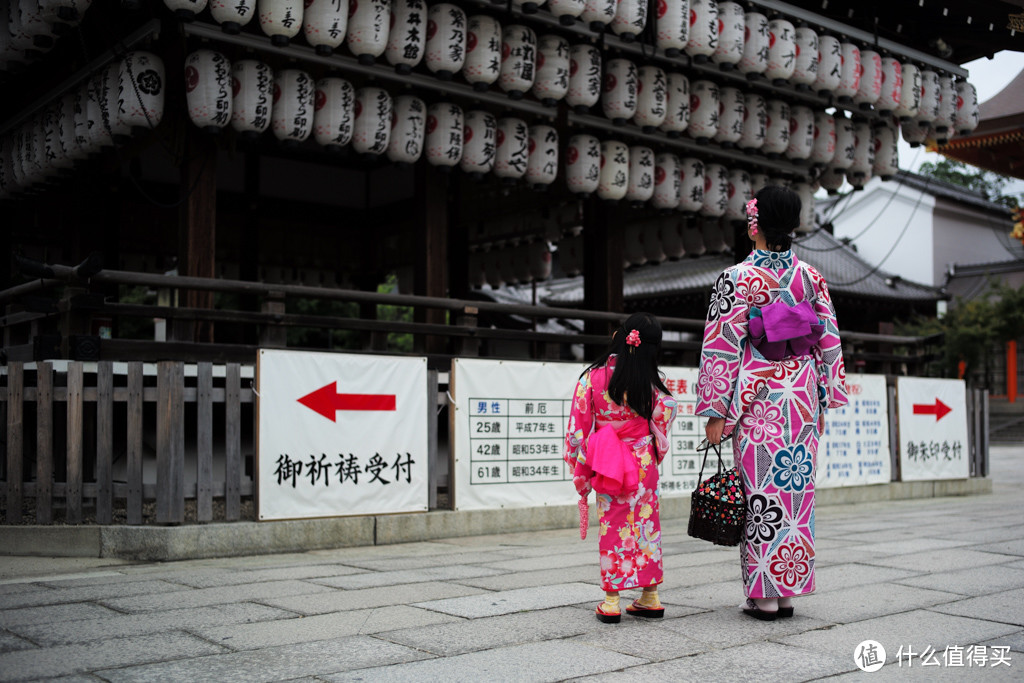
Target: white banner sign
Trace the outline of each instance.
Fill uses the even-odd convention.
[[[891,459],[889,439],[886,379],[884,375],[848,375],[846,383],[850,402],[844,407],[826,411],[825,434],[819,445],[815,486],[821,488],[888,483],[891,479]]]
[[[258,393],[258,519],[270,520],[419,511],[426,511],[428,478],[426,359],[270,350],[259,350],[257,371]]]
[[[961,380],[899,377],[897,381],[898,414],[900,429],[900,464],[902,481],[968,478],[969,474],[969,456],[965,383]]]

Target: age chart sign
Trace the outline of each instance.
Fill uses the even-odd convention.
[[[897,381],[897,391],[900,434],[901,481],[951,479],[969,477],[969,457],[965,383],[961,380],[899,377]]]
[[[846,383],[849,401],[846,406],[826,411],[825,434],[820,441],[815,486],[821,488],[888,483],[891,479],[891,459],[889,443],[887,387],[884,375],[848,375]]]
[[[426,511],[428,478],[426,359],[270,350],[259,350],[257,372],[258,390],[258,519],[269,520],[420,511]]]

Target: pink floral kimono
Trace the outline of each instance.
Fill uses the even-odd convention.
[[[755,250],[741,263],[724,270],[713,290],[705,329],[698,383],[699,396],[696,411],[699,415],[725,418],[724,435],[733,434],[733,452],[744,483],[748,504],[744,544],[740,544],[742,577],[748,598],[778,598],[810,593],[814,591],[814,488],[817,447],[824,428],[824,409],[846,405],[845,371],[835,314],[824,278],[812,267],[799,261],[791,251],[777,252]],[[812,311],[813,343],[797,340],[776,356],[767,320],[758,320],[769,305],[783,302],[770,310],[785,312],[785,307]],[[760,350],[780,360],[768,360]]]
[[[607,389],[616,361],[613,355],[604,367],[594,369],[583,376],[577,384],[567,429],[565,462],[574,468],[574,484],[582,498],[591,492],[593,471],[588,463],[603,455],[587,451],[591,439],[602,427],[611,426],[636,459],[638,484],[635,492],[616,496],[597,492],[597,505],[600,517],[599,546],[602,587],[606,592],[661,584],[663,578],[658,486],[658,467],[670,447],[667,437],[678,406],[671,396],[657,392],[650,424],[629,407],[613,403]]]

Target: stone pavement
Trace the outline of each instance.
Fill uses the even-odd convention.
[[[0,558],[0,680],[131,681],[553,681],[571,679],[786,681],[863,677],[853,657],[861,641],[875,640],[885,648],[886,664],[872,676],[881,679],[1024,681],[1024,446],[993,447],[992,470],[998,478],[992,495],[820,507],[817,512],[817,594],[795,600],[796,617],[765,624],[741,615],[738,553],[687,537],[684,520],[669,521],[664,527],[665,583],[660,594],[668,612],[662,621],[624,617],[620,625],[599,624],[592,612],[600,596],[595,536],[581,542],[575,530],[533,532],[294,554],[141,564],[105,559]],[[934,660],[919,654],[934,647]]]

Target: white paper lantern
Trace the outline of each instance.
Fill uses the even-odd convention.
[[[512,180],[522,178],[525,174],[528,166],[529,154],[529,131],[526,123],[518,118],[507,117],[498,119],[498,127],[496,135],[496,152],[494,168],[494,174],[500,178]]]
[[[811,88],[820,94],[825,95],[832,93],[840,86],[842,69],[842,50],[840,41],[832,35],[820,35],[819,39],[818,64],[815,82]]]
[[[79,91],[72,91],[65,94],[61,99],[60,110],[61,122],[60,126],[62,141],[62,146],[69,158],[73,160],[78,160],[86,158],[87,152],[83,147],[85,139],[84,133],[79,139],[78,112],[82,108]]]
[[[611,23],[615,16],[618,4],[617,0],[585,0],[584,8],[580,16],[583,23],[589,26],[590,30],[598,33],[602,32],[607,25]]]
[[[897,143],[898,133],[895,125],[890,122],[885,122],[875,126],[873,134],[875,151],[872,170],[874,175],[879,176],[884,181],[890,180],[895,177],[899,170],[898,147]]]
[[[847,172],[847,178],[853,187],[862,187],[870,179],[874,160],[874,142],[870,124],[866,121],[854,121],[854,155],[853,162]]]
[[[901,68],[902,73],[901,94],[899,103],[894,112],[902,121],[908,121],[915,118],[918,114],[921,103],[922,85],[921,70],[914,64],[905,61]]]
[[[87,99],[87,126],[90,151],[97,151],[114,143],[111,133],[106,82],[106,70],[102,70],[89,79],[86,89]]]
[[[37,165],[41,174],[40,181],[55,176],[58,170],[54,163],[56,156],[56,150],[54,149],[53,132],[52,128],[48,130],[46,123],[46,111],[37,115],[33,122],[32,138],[33,146],[32,158]]]
[[[426,21],[426,6],[423,0],[392,0],[390,24],[388,40],[384,55],[388,63],[395,67],[396,72],[407,75],[423,58],[426,47],[427,31],[423,29]]]
[[[431,104],[427,109],[425,150],[427,162],[444,170],[459,165],[463,153],[464,131],[464,117],[462,108],[452,103],[441,102]]]
[[[841,103],[849,103],[859,90],[861,77],[861,51],[854,43],[844,42],[841,47],[840,83],[833,91]]]
[[[831,163],[835,155],[836,147],[836,129],[834,116],[818,110],[814,115],[814,140],[810,158],[814,165],[825,166]]]
[[[540,281],[548,279],[551,275],[552,263],[551,252],[546,241],[542,240],[537,240],[526,245],[526,254],[528,259],[529,269],[529,274],[532,280]]]
[[[639,223],[633,223],[626,226],[623,238],[623,267],[638,266],[646,264],[646,258],[643,241],[643,225]]]
[[[675,154],[667,153],[660,153],[655,158],[654,185],[651,199],[653,207],[662,210],[677,209],[680,200],[681,184],[679,159]]]
[[[796,105],[791,108],[790,129],[790,137],[789,144],[785,153],[788,158],[794,160],[809,160],[814,143],[814,114],[810,108],[802,105]]]
[[[74,91],[75,101],[75,132],[76,142],[79,148],[86,157],[101,149],[92,135],[91,127],[95,121],[89,115],[94,112],[98,115],[99,109],[97,104],[92,104],[94,110],[90,111],[90,92],[92,88],[92,80],[87,80]],[[11,146],[12,151],[14,147],[13,140]]]
[[[718,21],[719,35],[717,47],[712,58],[721,68],[730,69],[739,64],[744,54],[745,39],[744,37],[746,26],[743,6],[736,2],[726,1],[718,3]]]
[[[618,0],[616,13],[611,22],[611,30],[625,42],[632,42],[646,27],[648,5],[647,0]]]
[[[297,144],[306,140],[312,132],[314,108],[315,88],[312,78],[305,71],[294,69],[286,69],[276,72],[274,82],[274,98],[272,112],[272,130],[277,139],[288,144]]]
[[[161,122],[164,109],[165,87],[165,75],[163,61],[157,56],[149,52],[135,51],[127,53],[119,68],[118,90],[118,120],[120,125],[130,130],[131,127],[154,128]]]
[[[811,232],[816,228],[815,213],[814,190],[810,184],[805,182],[799,182],[790,187],[799,197],[801,201],[800,223],[794,232],[805,234]]]
[[[819,177],[819,182],[823,188],[827,190],[828,194],[832,195],[837,194],[839,190],[845,182],[845,174],[842,169],[832,168],[826,168]]]
[[[637,102],[638,72],[636,66],[632,61],[624,59],[611,59],[605,66],[603,89],[601,100],[603,113],[617,125],[622,125],[636,114]]]
[[[573,136],[569,139],[566,154],[566,181],[568,189],[575,194],[589,195],[597,190],[600,176],[601,148],[599,140],[591,135],[582,134]]]
[[[979,121],[979,109],[977,91],[974,85],[967,81],[961,80],[956,83],[956,102],[955,127],[958,135],[967,135],[978,127]]]
[[[494,165],[497,130],[497,119],[490,113],[478,110],[467,111],[464,120],[463,153],[460,163],[460,169],[478,178],[491,171]]]
[[[746,223],[746,204],[753,196],[750,173],[741,169],[734,169],[729,172],[727,183],[727,192],[728,200],[725,217],[730,220]]]
[[[317,54],[325,56],[331,55],[335,49],[343,43],[346,37],[348,17],[348,0],[305,0],[305,6],[303,14],[303,32],[307,42],[314,47]]]
[[[540,189],[553,183],[557,177],[558,167],[558,133],[553,127],[545,125],[536,125],[530,127],[528,131],[529,138],[528,145],[528,160],[525,178],[535,189]]]
[[[571,277],[575,277],[583,272],[583,236],[581,234],[566,238],[560,241],[558,247],[558,253],[560,266],[567,276]]]
[[[668,259],[674,261],[679,259],[686,255],[681,219],[676,215],[670,215],[662,218],[659,223],[659,239],[662,250]]]
[[[499,80],[499,86],[513,99],[520,99],[532,86],[535,76],[535,67],[537,39],[532,29],[522,25],[509,25],[502,28],[502,58]]]
[[[744,33],[745,37],[743,54],[738,66],[739,71],[745,74],[750,79],[763,75],[767,68],[770,43],[767,17],[763,14],[758,12],[747,12],[744,19],[745,25]]]
[[[483,15],[475,15],[468,18],[466,56],[462,72],[465,79],[478,91],[486,91],[489,85],[497,81],[501,70],[500,64],[502,52],[502,29],[498,21],[491,17]]]
[[[932,127],[937,135],[937,139],[941,142],[948,140],[949,134],[955,123],[956,106],[957,100],[955,87],[951,76],[944,74],[939,77],[939,101],[938,114],[932,122]]]
[[[352,85],[346,80],[335,77],[327,77],[316,82],[314,100],[313,135],[317,143],[331,151],[339,151],[351,141],[353,132],[355,91]]]
[[[53,47],[56,37],[52,26],[44,17],[37,0],[11,0],[11,12],[9,28],[9,34],[11,38],[10,46],[16,52],[26,52],[30,51],[34,54],[47,51]]]
[[[597,193],[600,198],[611,201],[617,201],[624,198],[628,187],[629,179],[629,156],[628,147],[620,141],[610,140],[601,143],[601,160],[600,175]]]
[[[356,91],[354,107],[354,118],[352,142],[353,149],[356,153],[379,155],[386,152],[390,139],[391,116],[393,103],[387,91],[374,87],[364,87]]]
[[[784,19],[774,19],[769,22],[769,47],[768,66],[764,75],[775,82],[783,82],[789,79],[794,73],[796,61],[796,54],[795,29],[792,23]]]
[[[742,139],[746,109],[744,95],[738,88],[728,87],[722,87],[720,91],[719,120],[716,134],[713,139],[724,147],[729,148],[733,146]]]
[[[557,18],[562,26],[572,26],[575,22],[575,18],[580,17],[585,8],[585,0],[548,0],[547,5],[548,9],[555,18]]]
[[[738,146],[745,151],[752,151],[759,150],[763,147],[767,134],[767,103],[764,97],[755,93],[746,93],[744,97],[744,117],[742,131]]]
[[[667,75],[666,98],[666,116],[660,127],[662,131],[666,132],[671,139],[677,137],[688,128],[689,120],[690,92],[689,81],[685,75],[670,71]]]
[[[47,164],[58,173],[65,171],[73,166],[73,161],[65,152],[63,148],[60,125],[59,104],[46,108],[40,113],[41,128],[43,135],[43,148]]]
[[[664,51],[666,56],[672,58],[678,57],[686,47],[688,43],[690,21],[689,0],[659,0],[657,4],[656,31],[656,48]]]
[[[643,66],[638,71],[637,94],[637,106],[633,121],[647,133],[652,132],[664,123],[667,113],[667,77],[663,70],[654,66]]]
[[[881,60],[881,94],[873,106],[884,116],[891,115],[899,106],[902,95],[902,66],[896,59],[887,56]]]
[[[931,134],[931,130],[928,123],[921,123],[916,120],[913,120],[902,123],[901,127],[901,135],[904,141],[908,143],[911,148],[916,148],[925,143],[928,138]]]
[[[233,93],[231,123],[233,128],[247,137],[254,137],[264,132],[269,127],[273,92],[273,74],[269,66],[256,60],[242,60],[232,63],[232,87]]]
[[[546,106],[553,106],[567,95],[569,86],[570,60],[570,49],[568,41],[558,35],[546,34],[539,37],[538,42],[538,47],[536,77],[532,89],[534,94]]]
[[[121,62],[115,62],[110,64],[98,74],[99,95],[101,99],[101,114],[103,118],[103,124],[113,141],[124,141],[131,135],[131,127],[120,120],[119,112],[121,107],[120,95],[121,89]],[[163,88],[161,79],[161,93]]]
[[[273,45],[279,47],[287,46],[292,38],[296,36],[303,27],[304,5],[303,0],[258,0],[258,7],[260,26],[264,34],[270,37]]]
[[[392,121],[389,144],[386,152],[389,159],[397,163],[412,164],[416,162],[422,154],[424,148],[427,110],[425,103],[420,98],[410,95],[402,95],[395,98],[393,102]],[[459,131],[460,143],[463,133]]]
[[[703,208],[705,189],[705,165],[703,161],[690,157],[680,159],[680,196],[678,210],[688,213],[697,213]]]
[[[247,25],[257,13],[256,4],[257,0],[210,0],[209,4],[212,17],[220,25],[223,33],[234,35],[241,32],[241,28]]]
[[[193,124],[203,129],[215,131],[228,125],[231,119],[232,92],[231,87],[231,64],[225,56],[212,50],[200,49],[186,56],[184,72],[187,110],[189,117]]]
[[[770,156],[782,155],[788,149],[789,143],[791,120],[791,113],[789,105],[785,101],[774,99],[768,99],[767,106],[766,137],[761,151]]]
[[[861,76],[857,92],[853,98],[854,103],[859,105],[861,109],[868,109],[877,102],[881,95],[882,85],[882,69],[881,54],[871,50],[862,50],[861,55]]]
[[[465,51],[467,20],[465,12],[457,6],[447,3],[431,5],[428,14],[427,37],[425,63],[428,69],[444,80],[448,80],[463,67],[465,59]]]
[[[713,163],[705,165],[704,190],[704,196],[700,214],[706,217],[722,217],[725,213],[728,203],[728,183],[729,173],[725,166]]]
[[[163,0],[166,7],[172,11],[176,17],[185,21],[191,21],[195,16],[203,11],[207,5],[207,0]],[[11,0],[16,3],[19,0]]]
[[[52,24],[61,23],[75,25],[81,21],[86,11],[91,5],[92,0],[39,0],[38,7],[43,19]]]
[[[602,59],[600,50],[595,47],[585,44],[576,44],[570,48],[570,58],[569,86],[566,101],[577,113],[584,113],[598,102],[602,89]]]
[[[916,118],[919,122],[930,123],[936,119],[939,114],[940,92],[940,82],[938,73],[929,69],[925,69],[921,71],[921,100],[918,113]]]
[[[628,184],[625,199],[630,202],[641,203],[646,202],[652,198],[654,192],[655,176],[655,156],[653,151],[650,147],[642,146],[634,146],[629,148],[629,157]]]
[[[813,29],[802,26],[795,29],[795,52],[794,71],[789,81],[800,86],[811,86],[816,82],[819,59],[819,37]]]
[[[709,140],[717,133],[720,102],[720,93],[719,86],[711,81],[699,80],[691,82],[690,111],[690,120],[687,132],[689,136],[698,140]]]
[[[836,145],[835,153],[831,164],[831,168],[842,170],[848,169],[853,164],[856,151],[856,135],[853,121],[843,116],[836,115],[835,119]]]
[[[704,238],[702,232],[702,220],[698,218],[686,220],[682,227],[684,247],[688,256],[700,256],[707,252],[704,242]]]
[[[349,16],[346,37],[346,44],[362,65],[372,65],[375,59],[384,53],[388,43],[390,23],[390,0],[349,0]]]
[[[717,49],[719,36],[718,3],[714,0],[690,0],[690,26],[688,40],[685,51],[696,64],[702,64],[707,62]]]

